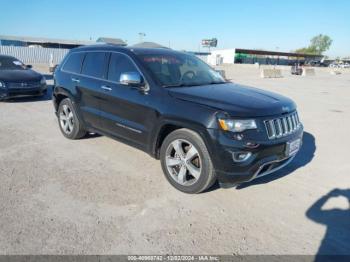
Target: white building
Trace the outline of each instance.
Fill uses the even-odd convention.
[[[235,55],[235,49],[225,49],[223,50],[215,50],[211,51],[211,54],[209,55],[208,56],[207,62],[211,65],[216,66],[214,65],[227,64],[232,64],[234,63]]]

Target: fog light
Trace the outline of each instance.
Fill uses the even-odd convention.
[[[235,140],[241,141],[244,137],[244,135],[240,133],[238,134],[234,134],[233,136]]]
[[[255,148],[259,147],[259,144],[252,142],[247,142],[246,145],[246,147],[251,148]]]
[[[242,162],[246,161],[251,157],[252,153],[250,152],[235,152],[231,155],[233,155],[233,160],[236,162]]]
[[[0,82],[0,89],[5,89],[6,87],[5,83],[1,81]]]

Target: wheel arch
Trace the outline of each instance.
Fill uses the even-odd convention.
[[[75,103],[75,101],[74,97],[69,91],[64,88],[60,87],[55,87],[52,96],[55,109],[55,112],[59,111],[58,110],[59,105],[63,99],[68,98],[73,102],[71,103]]]
[[[205,127],[197,123],[187,121],[171,120],[167,120],[162,123],[158,129],[155,135],[156,139],[154,139],[152,150],[152,155],[157,159],[161,158],[160,157],[160,149],[166,137],[171,133],[176,130],[185,128],[193,131],[199,134],[201,138],[202,138],[208,149],[208,151],[211,155],[212,150],[212,146],[210,142],[210,137]]]
[[[70,91],[64,88],[60,87],[55,87],[52,96],[56,115],[57,115],[58,109],[61,102],[63,100],[68,97],[71,101],[73,105],[76,112],[77,116],[81,122],[81,123],[85,129],[86,128],[86,124],[83,117],[82,118],[82,114],[78,105],[75,97]]]

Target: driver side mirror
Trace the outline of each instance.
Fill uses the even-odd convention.
[[[142,77],[140,73],[136,72],[125,72],[120,75],[120,81],[119,79],[120,84],[124,85],[140,87],[140,86],[144,85],[144,82]]]
[[[149,89],[148,85],[146,85],[143,78],[139,72],[125,72],[120,75],[120,81],[119,79],[120,84],[128,86],[136,87],[142,91],[143,92],[147,93],[149,90]]]
[[[28,69],[32,69],[32,65],[25,65],[25,68]]]

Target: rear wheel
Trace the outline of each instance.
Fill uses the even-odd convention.
[[[168,135],[162,144],[160,155],[162,167],[164,173],[168,181],[177,189],[186,193],[199,193],[207,189],[212,186],[216,179],[215,173],[209,153],[203,140],[196,132],[188,129],[179,129]]]
[[[77,114],[73,105],[70,99],[66,98],[67,99],[63,99],[59,105],[58,114],[58,120],[61,132],[66,138],[73,139],[78,139],[84,137],[86,134],[86,132],[82,125],[81,121],[78,118]]]

